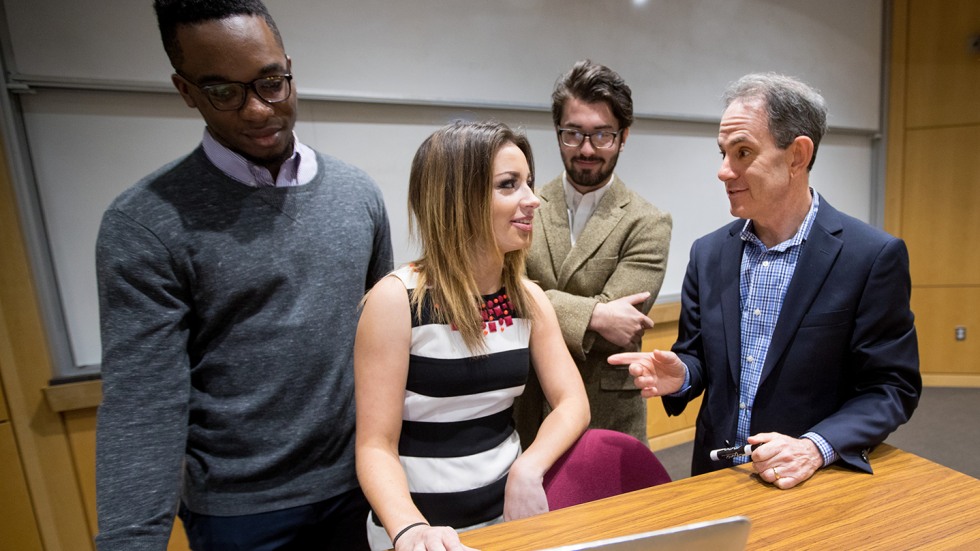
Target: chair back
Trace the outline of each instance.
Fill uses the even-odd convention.
[[[564,455],[560,457],[544,476],[544,486],[550,511],[637,490],[671,481],[669,474],[647,445],[627,434],[604,429],[588,429]]]

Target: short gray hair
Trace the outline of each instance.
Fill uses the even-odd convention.
[[[787,148],[797,136],[807,136],[812,140],[814,147],[808,170],[812,169],[820,141],[827,129],[827,109],[825,101],[818,91],[798,79],[774,73],[758,73],[744,76],[729,86],[723,97],[726,107],[737,101],[744,102],[761,101],[767,114],[769,130],[777,146],[782,149]]]

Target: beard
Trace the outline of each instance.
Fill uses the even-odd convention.
[[[582,170],[574,167],[574,161],[577,159],[593,159],[579,156],[573,157],[565,162],[565,166],[567,174],[571,182],[581,187],[592,188],[598,187],[606,183],[612,175],[618,159],[618,153],[598,166],[598,168],[594,169]]]

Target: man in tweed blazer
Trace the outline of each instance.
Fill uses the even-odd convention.
[[[625,186],[613,172],[620,152],[624,148],[633,118],[631,92],[620,76],[608,68],[584,59],[560,79],[553,94],[552,110],[565,172],[538,191],[542,204],[534,225],[534,236],[527,264],[528,276],[542,286],[555,308],[568,347],[580,370],[589,396],[593,427],[626,432],[646,443],[646,405],[627,370],[607,363],[609,354],[638,350],[644,332],[654,324],[646,315],[661,286],[666,265],[672,222],[669,214],[662,212]],[[515,418],[523,443],[530,443],[549,409],[536,381],[532,378],[516,405]]]

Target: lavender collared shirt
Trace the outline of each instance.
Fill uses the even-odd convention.
[[[293,154],[282,163],[275,182],[272,180],[271,171],[252,162],[221,144],[205,128],[202,144],[205,155],[216,167],[232,179],[251,187],[288,187],[308,184],[317,174],[317,157],[312,149],[299,142],[293,133]]]

